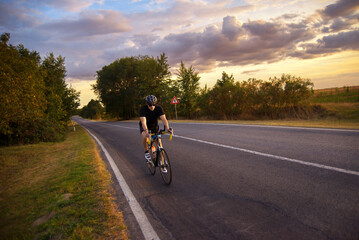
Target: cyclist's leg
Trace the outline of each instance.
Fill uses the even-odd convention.
[[[144,152],[146,161],[149,162],[151,161],[151,157],[148,150],[148,146],[146,133],[140,124],[140,131],[142,139],[142,143],[144,148]]]
[[[148,142],[147,144],[148,138],[146,137],[146,133],[143,131],[141,134],[142,138],[142,142],[144,149],[145,152],[148,151]]]
[[[141,124],[140,125],[140,131],[142,139],[142,143],[144,148],[145,153],[148,149],[148,143],[147,145],[148,138],[146,137],[146,133],[143,128]]]

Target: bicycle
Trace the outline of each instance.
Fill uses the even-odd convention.
[[[147,163],[147,165],[152,175],[155,175],[156,171],[156,167],[159,167],[161,176],[166,185],[170,185],[172,180],[172,174],[170,162],[169,158],[164,148],[163,147],[161,139],[163,133],[164,134],[170,134],[169,142],[170,141],[172,140],[172,133],[168,131],[163,130],[159,130],[161,131],[154,133],[150,131],[149,134],[150,134],[150,138],[148,140],[148,147],[151,158],[151,161]]]

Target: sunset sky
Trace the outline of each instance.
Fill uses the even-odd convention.
[[[284,73],[311,79],[315,88],[323,88],[359,85],[359,0],[353,0],[176,0],[7,0],[0,0],[0,33],[9,32],[11,36],[10,43],[14,45],[22,43],[27,49],[39,51],[43,58],[51,52],[66,58],[67,83],[81,92],[81,105],[86,105],[95,96],[90,85],[95,82],[97,70],[119,58],[127,56],[149,55],[156,57],[165,51],[173,74],[181,60],[188,66],[192,65],[200,75],[201,88],[206,84],[212,87],[223,71],[234,75],[236,81],[254,78],[266,80],[270,77],[279,76]]]

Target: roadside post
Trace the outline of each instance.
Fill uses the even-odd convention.
[[[176,119],[177,121],[177,112],[176,105],[180,103],[179,102],[178,99],[174,96],[171,102],[171,105],[172,103],[175,107],[175,111]]]

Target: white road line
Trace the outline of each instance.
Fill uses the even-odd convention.
[[[327,131],[346,132],[354,132],[359,133],[359,130],[355,129],[347,129],[329,128],[325,128],[317,127],[319,128],[311,127],[304,127],[278,126],[264,125],[244,124],[216,123],[188,123],[182,122],[184,123],[178,122],[173,123],[176,124],[183,124],[202,125],[209,125],[228,126],[247,127],[269,128],[289,129],[309,130],[320,131]]]
[[[236,150],[253,154],[266,157],[272,158],[284,161],[292,162],[304,165],[311,166],[324,169],[335,171],[348,174],[359,176],[359,172],[355,171],[338,168],[324,165],[315,163],[307,162],[301,160],[293,159],[285,157],[269,154],[241,148],[226,145],[205,141],[183,136],[175,135],[175,137],[206,144],[217,146],[230,149]]]
[[[101,148],[109,162],[118,182],[123,192],[132,211],[137,221],[146,240],[155,240],[160,239],[156,232],[153,228],[141,207],[130,189],[121,173],[110,155],[99,139],[87,129],[84,127],[88,132],[96,141]]]
[[[109,125],[110,126],[122,128],[131,129],[138,129],[139,131],[139,128],[129,127],[122,126],[110,124],[105,123],[105,125]]]
[[[328,166],[320,164],[315,163],[307,162],[300,160],[285,157],[264,153],[255,151],[236,147],[220,144],[202,140],[176,135],[173,136],[176,137],[188,140],[202,143],[221,147],[230,149],[249,153],[257,155],[276,159],[300,164],[319,168],[343,173],[352,175],[359,176],[359,172],[340,168]],[[123,128],[133,129],[137,129],[138,128],[120,126],[116,125],[110,125],[113,126]],[[328,129],[326,130],[330,130],[332,129]]]

